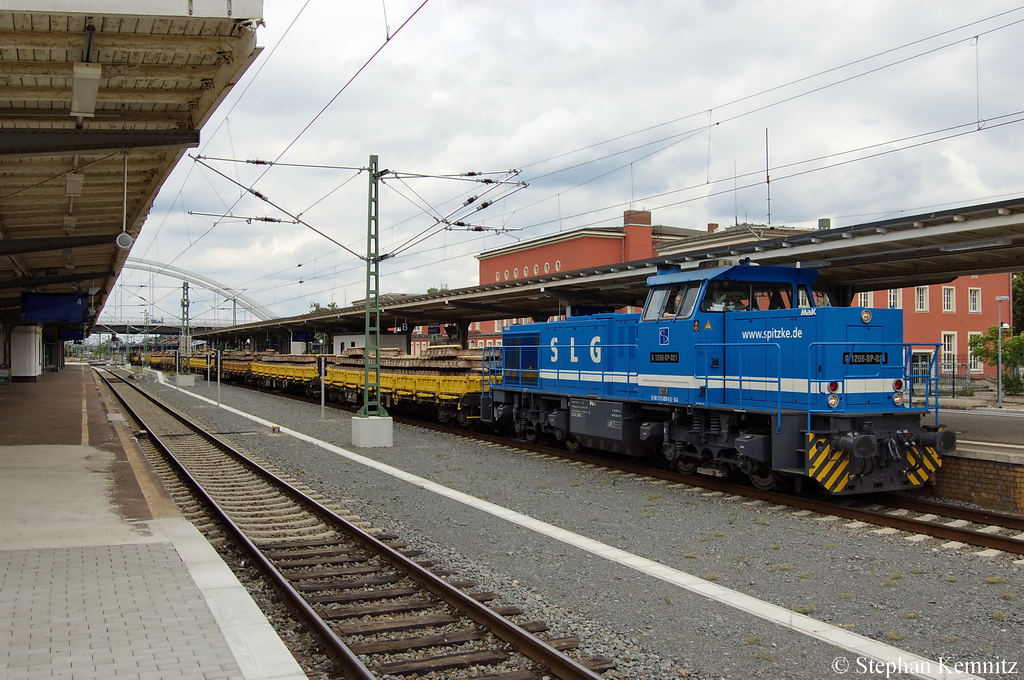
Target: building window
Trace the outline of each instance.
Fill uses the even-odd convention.
[[[549,273],[550,271],[550,264],[546,262],[544,265],[544,270],[545,274]]]
[[[529,265],[524,265],[522,269],[524,278],[529,276]]]
[[[556,260],[555,265],[555,270],[556,272],[561,270],[561,264],[560,260]]]
[[[981,288],[969,288],[969,313],[974,314],[980,314],[981,312],[982,303],[981,302],[982,298],[981,294],[982,290]]]
[[[955,372],[956,362],[956,332],[942,332],[942,372],[945,374],[951,374]]]
[[[873,295],[870,291],[868,292],[862,292],[858,294],[858,306],[863,307],[873,307]]]
[[[928,312],[928,296],[929,290],[928,286],[919,286],[915,288],[915,312]]]
[[[504,279],[507,280],[509,279],[509,270],[505,270],[504,273]]]
[[[984,334],[980,332],[968,332],[968,359],[969,369],[971,373],[979,373],[983,372],[983,363],[980,358],[974,355],[970,348],[970,339]]]
[[[902,289],[890,289],[888,292],[888,308],[893,309],[902,309]]]
[[[500,271],[496,271],[495,274],[495,280],[496,282],[500,282],[501,278],[501,274]]]
[[[539,274],[539,267],[536,263],[534,266],[533,264],[533,273],[535,276]]]
[[[942,289],[942,311],[945,313],[955,313],[955,287],[944,286]]]
[[[488,339],[487,341],[486,339],[486,346],[489,347],[493,346],[492,340]]]

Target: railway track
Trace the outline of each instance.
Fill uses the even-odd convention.
[[[431,570],[431,563],[413,560],[419,553],[390,535],[372,535],[319,501],[254,462],[165,405],[109,372],[99,372],[141,430],[139,434],[159,449],[234,541],[241,546],[311,631],[318,637],[325,651],[349,680],[416,675],[440,678],[457,676],[496,680],[528,680],[546,678],[599,680],[598,674],[615,666],[605,658],[578,661],[566,654],[580,644],[575,638],[540,639],[547,627],[542,621],[511,622],[524,612],[516,606],[487,607],[484,603],[499,599],[497,592],[471,592],[477,585],[445,570]]]
[[[741,484],[718,478],[681,474],[628,461],[616,460],[538,443],[512,439],[452,424],[438,423],[391,413],[395,421],[420,427],[561,459],[595,465],[624,472],[706,489],[710,491],[832,516],[906,532],[916,540],[920,537],[931,537],[945,541],[952,547],[956,544],[971,545],[1007,553],[1024,555],[1024,517],[962,507],[891,494],[872,496],[845,497],[823,500],[770,491],[763,491]],[[274,390],[275,395],[313,403],[315,399]],[[348,410],[345,405],[331,404],[335,408]]]
[[[465,428],[394,416],[396,421],[498,445],[509,446],[554,458],[598,466],[623,472],[706,489],[710,491],[837,517],[907,532],[913,537],[932,537],[946,541],[1014,554],[1024,555],[1024,517],[991,511],[973,509],[894,494],[818,499],[756,489],[746,485],[718,478],[682,474],[626,461],[568,451],[563,448],[507,438],[479,432],[468,432]]]

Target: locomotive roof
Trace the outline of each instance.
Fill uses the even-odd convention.
[[[653,287],[693,281],[714,280],[803,283],[809,285],[813,283],[817,277],[817,270],[811,269],[767,265],[763,266],[747,264],[662,273],[647,278],[647,287]]]

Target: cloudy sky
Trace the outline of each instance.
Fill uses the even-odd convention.
[[[364,296],[364,264],[350,252],[365,253],[367,174],[359,171],[375,153],[383,169],[429,177],[385,180],[379,196],[382,252],[397,255],[382,264],[382,291],[416,293],[432,287],[477,285],[477,252],[588,225],[619,225],[625,208],[650,209],[657,224],[704,229],[707,223],[769,223],[765,150],[771,178],[771,224],[810,227],[826,216],[837,226],[1024,195],[1024,86],[1024,7],[995,0],[771,0],[520,0],[494,3],[475,0],[267,0],[258,42],[266,49],[203,130],[200,153],[210,169],[186,157],[166,183],[131,255],[192,270],[239,290],[281,316],[306,313],[312,303],[345,305]],[[181,281],[126,269],[103,314],[104,319],[178,316]],[[513,170],[528,187],[501,198],[507,187],[491,187],[492,206],[472,214],[459,207],[489,186],[437,176]],[[231,320],[230,303],[193,287],[191,318]],[[328,237],[300,224],[251,222],[188,213],[291,219],[288,215],[246,193],[223,175],[257,190]],[[506,231],[474,232],[440,229],[437,218],[447,216]],[[229,159],[328,167],[254,166]]]

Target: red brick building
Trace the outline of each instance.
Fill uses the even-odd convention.
[[[648,211],[626,210],[622,227],[592,227],[563,232],[485,252],[477,256],[479,263],[479,284],[524,279],[540,275],[624,262],[648,259],[657,255],[656,247],[664,241],[696,236],[702,233],[694,230],[652,225],[652,214]]]
[[[1010,322],[1012,313],[1012,273],[960,277],[949,283],[862,293],[855,297],[853,305],[903,309],[905,342],[941,344],[942,372],[979,377],[983,375],[996,377],[996,366],[986,366],[970,354],[968,343],[971,337],[984,334],[987,329],[998,324],[1000,315],[999,305],[1002,304],[1002,321]],[[1010,301],[996,302],[996,296],[1011,297]],[[923,348],[914,353],[924,353],[928,351]]]

